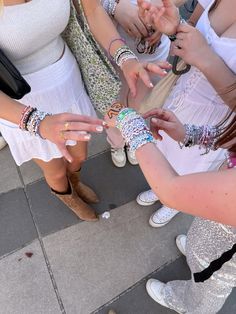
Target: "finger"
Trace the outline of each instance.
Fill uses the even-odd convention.
[[[91,134],[88,133],[84,131],[65,131],[63,135],[65,140],[72,140],[76,141],[80,142],[78,141],[84,141],[82,142],[86,141],[86,142],[90,140],[91,138]]]
[[[131,25],[127,32],[128,34],[134,38],[141,38],[142,36],[142,34],[136,26],[137,25]]]
[[[148,88],[153,88],[153,85],[151,81],[147,71],[143,68],[141,68],[139,72],[139,76],[140,78],[143,82]]]
[[[167,69],[168,70],[172,68],[172,65],[167,61],[158,61],[153,64],[155,64],[163,69]]]
[[[139,32],[141,36],[146,37],[148,36],[148,31],[146,27],[142,21],[141,20],[137,20],[139,21],[136,21],[135,25]]]
[[[156,118],[151,118],[150,124],[152,127],[153,128],[157,128],[157,129],[165,131],[165,130],[169,130],[172,125],[170,122],[160,119],[155,117]]]
[[[154,34],[147,38],[148,41],[150,45],[153,45],[155,43],[159,43],[162,35],[159,31],[155,31]]]
[[[81,122],[70,122],[68,127],[67,130],[70,131],[84,131],[89,132],[102,133],[104,129],[103,126],[94,124],[87,123]]]
[[[190,29],[191,31],[194,27],[186,23],[180,23],[177,28],[177,33],[180,32],[186,33],[190,32]]]
[[[152,73],[156,74],[160,76],[165,76],[167,73],[165,69],[165,67],[164,69],[159,66],[159,63],[158,65],[154,63],[147,63],[146,67],[145,65],[145,70],[148,70],[146,71],[145,71],[147,74],[147,71]],[[169,68],[169,65],[165,64],[164,62],[163,65],[162,63],[163,67],[164,67],[164,64]],[[143,72],[141,73],[144,73],[144,71]]]
[[[162,108],[155,108],[153,109],[152,109],[148,111],[142,115],[144,119],[146,119],[152,117],[162,117],[166,120],[169,121],[172,115],[172,112],[168,110],[166,110]]]
[[[127,80],[127,83],[130,89],[130,90],[132,97],[135,97],[136,95],[136,88],[137,78],[135,77],[131,78],[129,77],[125,80]]]
[[[152,125],[150,125],[150,130],[154,137],[156,139],[161,141],[163,139],[159,132],[160,131],[156,128],[152,127]]]
[[[100,119],[91,117],[86,115],[74,114],[68,113],[64,113],[62,117],[62,121],[63,120],[66,122],[83,122],[96,125],[104,125],[104,121]]]
[[[73,159],[73,158],[69,152],[65,144],[65,143],[61,144],[57,144],[57,146],[60,151],[66,160],[70,163],[72,163]]]

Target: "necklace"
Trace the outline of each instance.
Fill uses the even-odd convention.
[[[226,154],[227,166],[229,169],[232,168],[236,168],[236,153],[231,152],[227,152]]]

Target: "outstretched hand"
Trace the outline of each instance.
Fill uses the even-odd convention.
[[[139,12],[140,18],[146,23],[153,25],[154,28],[167,35],[171,35],[175,34],[180,21],[180,18],[178,8],[177,8],[172,0],[162,0],[162,5],[155,5],[145,1],[146,0],[138,0]]]
[[[154,137],[159,140],[162,140],[162,137],[159,132],[161,130],[168,134],[174,140],[179,142],[183,142],[185,137],[185,133],[186,133],[184,126],[175,115],[172,111],[170,111],[160,108],[156,109],[154,109],[149,111],[144,114],[143,113],[143,118],[147,119],[150,118],[150,125],[151,133],[152,131]]]
[[[58,148],[61,152],[67,161],[72,162],[73,159],[68,150],[66,146],[66,140],[83,141],[89,141],[91,137],[90,132],[99,133],[103,132],[103,127],[106,125],[105,122],[99,119],[83,115],[67,113],[63,113],[61,114],[57,114],[45,117],[41,122],[39,128],[40,136],[56,144]]]
[[[148,37],[148,32],[147,28],[143,22],[139,17],[138,10],[137,6],[129,2],[131,1],[124,0],[120,0],[116,7],[115,14],[115,19],[131,37],[136,38]]]
[[[123,64],[122,69],[123,73],[131,92],[132,96],[135,97],[137,92],[136,88],[136,84],[139,78],[140,79],[141,79],[145,85],[149,88],[153,88],[153,85],[148,74],[151,73],[164,77],[167,73],[166,69],[167,70],[171,69],[171,65],[166,61],[160,61],[154,64],[155,63],[141,63],[134,59],[130,59],[132,60],[128,60]]]

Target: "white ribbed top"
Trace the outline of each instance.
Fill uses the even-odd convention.
[[[57,61],[62,55],[64,47],[64,43],[60,35],[65,28],[68,22],[70,11],[70,0],[32,0],[29,2],[11,6],[5,6],[0,18],[0,47],[22,74],[26,74],[35,72]]]

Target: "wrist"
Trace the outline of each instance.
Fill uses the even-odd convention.
[[[211,49],[208,45],[204,51],[202,51],[202,55],[203,57],[198,58],[196,64],[195,62],[195,66],[204,74],[207,74],[208,72],[212,70],[212,69],[217,63],[220,58],[219,56],[214,53],[212,49]]]

